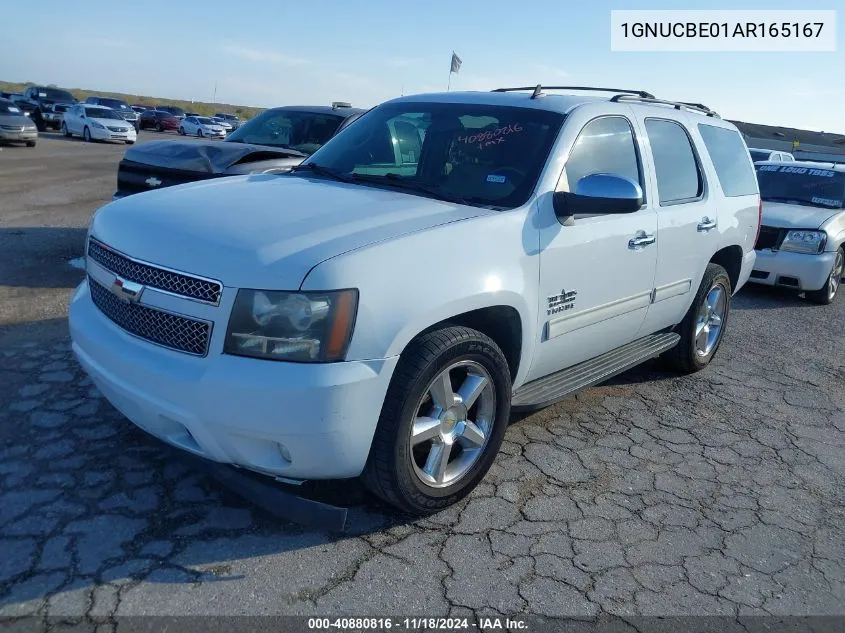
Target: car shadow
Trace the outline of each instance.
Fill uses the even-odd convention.
[[[67,262],[82,256],[84,252],[87,229],[70,227],[0,227],[0,251],[3,255],[0,259],[0,287],[37,288],[72,288],[79,284],[84,275],[83,270],[74,267]]]
[[[747,310],[778,309],[787,307],[804,308],[818,308],[817,304],[807,300],[798,291],[785,288],[755,284],[747,284],[733,297],[731,309],[743,311]]]

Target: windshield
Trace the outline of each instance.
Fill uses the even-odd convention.
[[[102,105],[110,108],[119,109],[126,109],[129,107],[122,101],[117,99],[103,98],[99,98],[100,105]]]
[[[197,122],[202,125],[216,125],[215,121],[214,121],[209,118],[205,117],[196,117]]]
[[[87,117],[92,118],[111,119],[124,120],[117,113],[112,110],[106,108],[86,107],[85,112]]]
[[[36,90],[39,98],[41,98],[56,101],[60,101],[73,102],[74,100],[73,96],[67,91],[59,89],[49,88],[40,88]]]
[[[751,156],[753,161],[762,161],[767,160],[772,153],[768,151],[758,150],[749,150]]]
[[[0,100],[0,114],[20,114],[21,112],[19,108],[11,103],[7,101]]]
[[[800,167],[792,165],[762,165],[757,168],[757,176],[762,200],[781,202],[790,202],[804,205],[836,209],[845,208],[845,172],[820,168]]]
[[[358,119],[307,161],[344,177],[374,185],[462,203],[501,208],[512,208],[525,203],[533,191],[540,173],[563,121],[563,115],[545,110],[473,104],[421,103],[400,102],[379,107]]]
[[[308,154],[315,152],[335,133],[343,120],[341,116],[285,110],[268,110],[240,127],[229,135],[225,141],[257,144],[291,149]]]

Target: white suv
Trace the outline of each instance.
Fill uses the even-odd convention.
[[[660,354],[682,372],[694,372],[709,364],[722,341],[732,297],[753,270],[761,204],[751,160],[737,128],[704,107],[658,100],[644,92],[538,88],[401,97],[376,107],[340,133],[288,175],[255,175],[198,182],[125,198],[100,208],[91,221],[87,245],[87,278],[74,293],[69,316],[75,354],[105,396],[135,424],[167,442],[204,457],[291,481],[361,477],[377,495],[407,512],[432,513],[462,498],[482,479],[497,454],[512,408],[539,408]]]

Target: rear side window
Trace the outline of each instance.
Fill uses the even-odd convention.
[[[698,127],[704,141],[708,153],[712,160],[721,186],[725,195],[731,197],[758,194],[758,187],[753,168],[748,159],[748,150],[739,133],[734,130],[700,123]]]
[[[665,205],[681,203],[699,199],[703,192],[703,183],[700,170],[689,138],[685,129],[675,121],[660,119],[646,119],[645,124],[654,161],[660,204]]]

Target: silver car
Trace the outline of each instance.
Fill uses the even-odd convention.
[[[11,142],[24,143],[29,147],[33,147],[36,145],[38,134],[35,124],[27,117],[23,113],[19,107],[10,101],[5,99],[0,99],[0,142]]]
[[[755,164],[762,202],[762,221],[755,248],[757,252],[756,263],[749,281],[803,291],[808,300],[822,304],[829,304],[834,300],[845,272],[845,165],[839,164],[798,161],[787,164],[781,162],[768,161]]]

